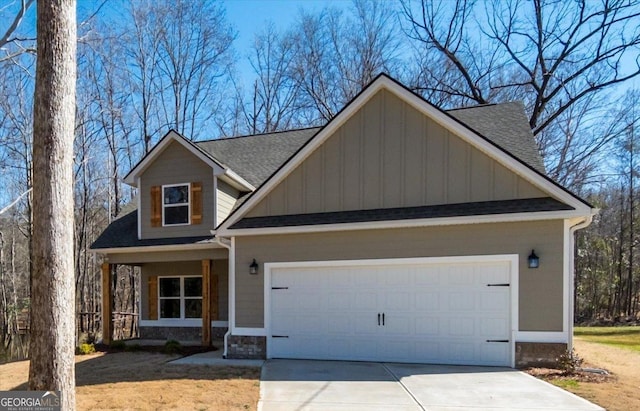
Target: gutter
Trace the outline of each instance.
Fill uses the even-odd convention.
[[[573,330],[574,318],[574,309],[575,303],[574,299],[575,277],[575,263],[574,259],[575,251],[574,253],[575,245],[575,232],[581,229],[588,227],[592,222],[594,215],[598,213],[599,209],[593,209],[592,214],[588,215],[585,219],[569,228],[570,238],[570,251],[571,255],[570,260],[571,264],[570,271],[570,284],[569,291],[572,295],[568,296],[568,310],[569,326],[571,331]],[[570,352],[573,348],[573,331],[568,336],[568,349]]]
[[[235,310],[230,308],[235,307],[235,279],[234,275],[235,267],[235,252],[233,240],[226,242],[220,237],[214,237],[214,241],[222,247],[226,248],[229,252],[228,277],[229,284],[228,285],[228,302],[229,306],[228,315],[228,329],[224,336],[223,342],[224,346],[222,358],[225,359],[227,358],[228,337],[231,335],[231,331],[235,324]]]

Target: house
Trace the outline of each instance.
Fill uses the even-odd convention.
[[[210,345],[212,338],[223,338],[225,358],[294,358],[520,366],[550,362],[572,344],[573,252],[575,230],[588,226],[596,209],[547,177],[521,104],[510,103],[441,111],[386,75],[380,75],[324,127],[192,143],[172,130],[127,175],[124,182],[138,188],[137,208],[111,223],[91,247],[103,257],[104,313],[110,313],[110,273],[113,265],[125,264],[141,266],[141,338],[199,339]],[[109,322],[105,324],[105,340],[110,336]]]

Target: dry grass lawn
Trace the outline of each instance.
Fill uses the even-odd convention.
[[[128,410],[255,410],[259,397],[259,383],[260,369],[247,367],[222,367],[166,364],[177,357],[157,353],[139,352],[123,352],[121,353],[102,353],[76,357],[77,405],[79,410],[104,410],[109,409]],[[25,389],[28,376],[28,360],[0,365],[0,390],[18,390]]]
[[[640,410],[640,353],[631,350],[603,344],[586,341],[579,337],[575,337],[574,343],[576,351],[580,357],[584,358],[586,367],[604,368],[613,374],[613,377],[604,382],[597,383],[587,382],[578,382],[562,387],[603,407],[609,411],[617,411]]]

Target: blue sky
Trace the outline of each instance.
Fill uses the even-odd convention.
[[[229,22],[235,26],[238,31],[238,40],[236,46],[238,50],[247,50],[252,42],[254,33],[262,28],[268,21],[272,21],[280,29],[290,26],[294,21],[298,15],[301,8],[309,11],[317,11],[328,5],[340,7],[350,7],[350,0],[335,0],[331,1],[325,0],[227,0],[225,5]]]
[[[301,9],[309,11],[317,11],[327,6],[348,8],[352,3],[348,0],[228,0],[224,2],[227,14],[228,21],[234,26],[238,33],[235,48],[239,57],[237,68],[245,80],[252,77],[252,69],[246,57],[249,52],[254,39],[254,34],[264,28],[268,22],[272,22],[280,30],[285,29],[293,24]]]

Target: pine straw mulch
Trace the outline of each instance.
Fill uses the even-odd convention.
[[[549,368],[527,368],[529,369],[522,370],[535,377],[548,382],[561,381],[572,381],[592,383],[600,383],[615,382],[618,378],[609,372],[604,374],[588,371],[577,370],[573,372]]]

